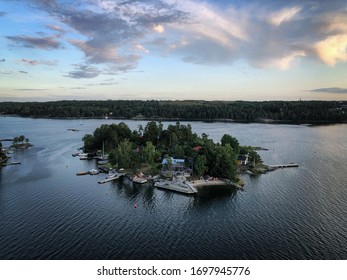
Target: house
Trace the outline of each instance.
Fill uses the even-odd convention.
[[[183,159],[176,159],[171,157],[169,161],[167,158],[163,158],[162,165],[165,166],[172,171],[183,171],[184,169],[185,164],[185,160]],[[169,166],[170,164],[170,167]]]
[[[244,166],[248,164],[249,160],[249,155],[247,154],[243,155],[239,155],[237,160],[239,164]]]
[[[162,161],[163,168],[162,166],[161,174],[167,177],[171,177],[173,175],[182,174],[186,174],[185,161],[184,159],[176,159],[171,157],[169,160],[166,158],[165,157]],[[188,177],[190,174],[188,175],[187,173]]]

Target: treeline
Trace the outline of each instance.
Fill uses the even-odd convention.
[[[0,103],[0,113],[4,115],[16,115],[24,117],[70,118],[102,118],[107,117],[117,119],[134,119],[132,118],[152,120],[158,119],[177,120],[224,120],[247,121],[255,121],[270,120],[288,122],[347,122],[347,114],[343,108],[341,102],[333,101],[271,101],[257,102],[237,101],[233,102],[225,101],[197,101],[193,100],[181,101],[161,101],[151,100],[147,101],[131,100],[108,100],[106,101],[66,101],[44,102],[4,102]]]
[[[92,152],[103,149],[109,154],[109,159],[112,165],[117,168],[126,168],[134,170],[144,165],[151,166],[151,170],[159,170],[161,161],[165,158],[170,159],[171,157],[185,159],[186,166],[191,168],[194,175],[199,176],[206,174],[216,177],[234,180],[237,178],[237,157],[239,153],[249,153],[251,158],[253,155],[255,161],[261,161],[259,156],[254,150],[250,154],[248,148],[239,146],[238,140],[230,135],[226,134],[221,138],[221,143],[215,143],[204,133],[201,137],[193,133],[190,124],[184,126],[178,122],[174,125],[169,125],[166,130],[161,123],[151,121],[144,127],[140,124],[137,130],[131,131],[125,123],[113,124],[110,125],[104,124],[95,130],[93,134],[86,134],[83,138],[85,151]]]

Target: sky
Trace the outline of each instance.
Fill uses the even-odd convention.
[[[288,0],[218,0],[214,1],[176,0],[0,0],[0,101],[111,100],[127,99],[148,100],[292,100],[347,100],[347,2],[343,0],[316,1]]]

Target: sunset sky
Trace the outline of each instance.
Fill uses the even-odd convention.
[[[181,0],[106,0],[0,0],[0,101],[28,101],[104,99],[139,99],[182,100],[186,99],[231,100],[347,100],[347,2],[334,0],[329,1],[267,0],[258,1],[226,0],[209,1]]]

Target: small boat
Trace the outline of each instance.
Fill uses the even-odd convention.
[[[7,165],[18,165],[22,163],[20,162],[12,162]]]
[[[132,182],[138,184],[143,184],[147,182],[148,180],[142,172],[139,173],[133,176],[133,178],[131,178]]]
[[[139,176],[135,176],[132,178],[132,182],[138,184],[143,184],[147,182],[148,180],[146,178]]]
[[[77,176],[87,175],[90,173],[87,171],[84,171],[76,173]]]
[[[111,170],[108,174],[108,176],[103,180],[99,180],[98,183],[101,184],[115,180],[119,179],[120,177],[124,176],[124,173],[120,173],[114,170]]]
[[[98,160],[97,163],[99,165],[105,165],[109,163],[109,161],[107,160]]]
[[[95,169],[92,169],[87,172],[91,175],[96,175],[100,173],[100,171]]]

